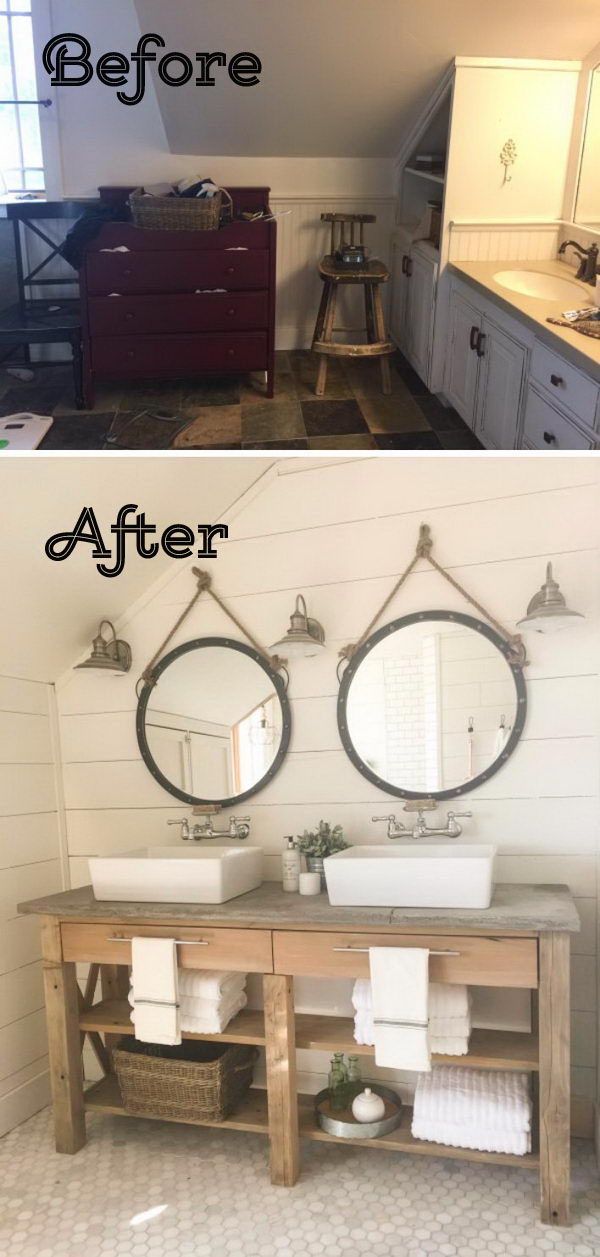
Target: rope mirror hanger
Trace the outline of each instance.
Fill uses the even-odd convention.
[[[287,661],[279,656],[271,654],[263,648],[253,635],[227,606],[212,587],[212,575],[207,571],[193,566],[192,573],[196,578],[198,588],[142,673],[136,684],[136,695],[139,699],[143,685],[153,687],[157,681],[154,669],[163,655],[167,647],[204,592],[208,593],[239,631],[251,644],[256,652],[264,659],[275,672],[282,672],[285,677],[285,689],[290,681],[286,665]]]
[[[507,644],[507,661],[513,666],[520,669],[527,665],[526,648],[519,634],[509,633],[499,621],[488,611],[447,571],[432,556],[433,541],[429,524],[421,524],[415,553],[412,559],[356,643],[349,644],[340,650],[340,659],[337,666],[337,677],[340,682],[342,665],[349,662],[365,643],[400,589],[420,560],[424,559],[492,625]]]

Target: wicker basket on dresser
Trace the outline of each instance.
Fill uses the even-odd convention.
[[[95,382],[101,378],[135,379],[264,371],[267,379],[266,396],[274,396],[274,362],[276,222],[258,222],[232,221],[217,231],[176,231],[139,229],[129,223],[107,222],[87,247],[80,275],[84,366],[84,399],[86,408],[93,409]],[[269,188],[231,188],[234,215],[268,209]]]

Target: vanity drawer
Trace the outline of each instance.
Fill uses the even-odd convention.
[[[133,937],[163,937],[189,940],[191,944],[177,947],[178,963],[182,968],[199,969],[222,969],[245,972],[269,973],[273,971],[271,937],[270,931],[221,928],[185,927],[180,925],[164,926],[136,926],[126,927],[119,924],[87,924],[65,923],[61,926],[63,960],[122,965],[131,965],[131,948],[129,940]]]
[[[599,388],[596,383],[541,344],[536,341],[532,354],[530,368],[530,379],[534,380],[555,399],[557,403],[566,407],[579,419],[590,427],[594,427],[599,392]],[[579,445],[573,445],[562,448],[587,448]]]
[[[274,969],[277,974],[344,978],[369,977],[369,956],[363,949],[372,947],[427,947],[433,952],[449,953],[430,956],[430,978],[439,982],[472,984],[488,986],[536,988],[538,983],[537,942],[532,938],[477,937],[471,936],[405,935],[345,933],[325,933],[276,931],[273,935]]]
[[[590,450],[594,443],[593,438],[587,436],[574,426],[567,417],[562,415],[539,394],[529,386],[527,397],[524,422],[523,437],[527,447],[542,450]]]

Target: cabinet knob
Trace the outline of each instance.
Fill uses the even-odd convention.
[[[552,445],[556,442],[556,438],[554,434],[546,431],[543,431],[543,438],[544,442],[548,445]]]
[[[129,321],[133,320],[134,316],[133,312],[126,312],[125,314],[125,318],[128,322]]]
[[[133,359],[135,355],[133,349],[131,349],[127,351],[127,357],[131,359],[132,357]]]
[[[555,374],[551,374],[550,381],[553,386],[558,387],[564,384],[563,377]]]
[[[234,266],[230,266],[226,269],[226,273],[231,275],[235,273],[235,268]]]
[[[226,354],[230,357],[234,357],[236,352],[234,348],[229,348]]]
[[[124,276],[128,277],[131,276],[131,269],[129,268],[125,268],[123,272]]]
[[[234,316],[236,312],[235,308],[230,308],[227,312],[227,316],[230,317]]]

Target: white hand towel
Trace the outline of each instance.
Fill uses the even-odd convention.
[[[450,984],[435,982],[429,982],[429,1010],[430,1022],[436,1018],[470,1017],[471,999],[470,991],[467,986],[462,984]]]
[[[181,1044],[177,971],[176,945],[173,939],[133,937],[132,942],[132,984],[134,993],[135,1037],[144,1042],[172,1045]]]
[[[214,999],[218,1000],[224,995],[228,995],[233,991],[243,990],[245,986],[247,975],[243,973],[213,970],[199,970],[179,969],[179,990],[181,995],[187,995],[205,999]]]
[[[431,1063],[428,1036],[428,975],[429,953],[428,949],[412,948],[369,948],[370,975],[372,987],[375,1048],[375,1063],[380,1066],[417,1071],[431,1071]]]
[[[432,1054],[448,1056],[458,1056],[467,1055],[469,1048],[469,1038],[468,1034],[456,1035],[437,1035],[430,1030],[429,1042]]]

